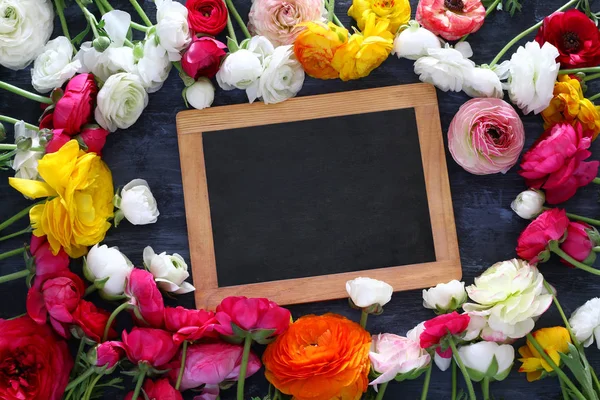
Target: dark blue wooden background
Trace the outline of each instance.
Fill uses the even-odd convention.
[[[105,243],[119,247],[134,263],[141,264],[143,247],[150,245],[157,251],[177,252],[189,260],[189,252],[175,122],[175,115],[185,108],[180,94],[184,85],[174,71],[160,92],[150,95],[149,105],[137,124],[129,129],[111,135],[104,150],[104,158],[113,173],[115,187],[121,186],[135,178],[142,178],[148,181],[157,199],[161,215],[156,224],[140,227],[133,226],[125,222],[108,232]],[[526,187],[514,168],[505,175],[477,176],[465,172],[447,155],[447,159],[465,281],[470,285],[474,278],[495,262],[515,257],[516,238],[527,223],[510,211],[510,202]],[[475,53],[473,60],[478,63],[489,63],[496,54],[512,37],[562,5],[561,0],[524,0],[523,11],[513,17],[503,12],[492,13],[480,31],[469,38]],[[418,82],[411,61],[391,57],[368,77],[354,82],[324,81],[307,78],[299,96],[361,89]],[[420,291],[396,293],[380,317],[371,317],[368,327],[372,333],[389,332],[403,335],[416,324],[433,316],[432,312],[423,308]],[[540,268],[549,281],[557,288],[560,301],[568,315],[588,299],[599,294],[599,278],[581,271],[567,269],[554,259]],[[517,372],[518,362],[505,382],[492,384],[492,392],[496,399],[517,400],[546,400],[561,398],[556,378],[528,384],[524,375]],[[26,287],[23,280],[0,285],[0,317],[9,318],[25,312]],[[2,91],[0,95],[0,113],[35,123],[41,111],[36,103]],[[0,219],[6,219],[30,203],[6,184],[11,171],[0,172]],[[357,312],[348,308],[346,299],[291,307],[294,318],[309,313],[335,312],[357,320],[359,316]],[[598,190],[594,186],[580,190],[567,205],[569,211],[589,216],[598,216]],[[443,132],[458,109],[468,98],[465,94],[438,92]],[[420,397],[422,382],[418,381],[391,384],[386,394],[386,399],[416,399]],[[442,373],[435,369],[432,379],[429,399],[449,399],[450,373]],[[29,70],[14,72],[0,67],[0,79],[32,91]],[[243,91],[223,91],[218,89],[213,107],[247,102]],[[530,115],[523,118],[527,137],[526,149],[542,132],[541,117]],[[263,374],[259,373],[248,381],[248,396],[264,396],[267,386]],[[22,258],[16,257],[0,262],[0,275],[23,269]],[[70,7],[66,13],[74,34],[83,26],[83,18],[77,7]],[[551,308],[538,322],[538,327],[558,325],[562,322],[555,309]],[[337,13],[348,28],[350,20],[345,14],[351,0],[340,0],[336,6]],[[172,305],[176,303],[190,308],[194,307],[193,295],[189,294],[167,301]],[[593,365],[600,369],[600,351],[593,346],[587,353]],[[237,0],[236,4],[241,14],[246,17],[251,0]],[[114,6],[131,12],[139,22],[127,0],[113,0]],[[0,244],[0,252],[17,247],[21,238]],[[155,21],[155,5],[147,1],[143,7]],[[123,399],[124,393],[106,392],[104,399]],[[592,83],[588,93],[593,94],[600,90],[600,86]],[[234,399],[232,390],[223,393],[222,399]],[[594,143],[593,151],[600,151],[600,143]],[[61,33],[57,21],[54,37]],[[411,0],[414,16],[417,0]],[[188,393],[184,398],[192,399],[194,394]],[[600,158],[597,152],[592,159]]]

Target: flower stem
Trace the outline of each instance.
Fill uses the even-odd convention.
[[[585,222],[592,225],[600,226],[600,220],[598,220],[586,217],[580,216],[576,214],[569,213],[565,213],[569,219],[572,219],[580,221]],[[543,207],[543,210],[550,210],[553,208],[549,207]]]
[[[587,67],[587,68],[567,69],[563,69],[559,70],[559,74],[561,75],[570,74],[574,74],[582,72],[583,73],[595,73],[600,72],[600,67]]]
[[[17,145],[15,144],[0,144],[0,150],[13,150],[17,149]]]
[[[334,14],[333,17],[333,22],[337,25],[341,27],[344,27],[343,23],[341,22],[337,16],[337,15]]]
[[[22,210],[13,216],[2,223],[0,225],[0,231],[6,228],[11,225],[15,222],[28,215],[29,215],[29,211],[36,205],[41,203],[42,202],[38,202]]]
[[[600,98],[600,93],[598,93],[588,98],[588,100],[592,101],[592,102],[597,99]]]
[[[15,86],[2,81],[0,81],[0,89],[3,89],[13,93],[38,102],[45,104],[53,104],[52,99],[48,97],[38,95],[25,90],[19,88]]]
[[[10,117],[2,115],[0,115],[0,121],[9,122],[7,123],[15,124],[20,121],[20,120]],[[27,129],[39,131],[39,128],[36,126],[28,123],[24,123]]]
[[[431,375],[432,369],[433,361],[431,361],[426,372],[421,396],[421,400],[426,400],[427,398]]]
[[[229,11],[237,22],[240,27],[246,38],[250,38],[252,37],[247,28],[247,27],[242,18],[235,7],[232,0],[225,0],[227,7]]]
[[[92,395],[93,390],[98,381],[103,377],[103,374],[98,374],[92,381],[89,385],[84,395],[83,400],[90,400]]]
[[[457,366],[456,362],[453,357],[451,362],[452,366],[452,389],[451,400],[456,400],[457,390]]]
[[[240,370],[237,387],[237,400],[244,400],[244,389],[250,350],[252,342],[252,337],[248,334],[245,338],[244,343],[244,347],[242,359],[240,367]]]
[[[97,287],[93,284],[89,286],[86,289],[83,297],[85,297],[94,292],[97,290]]]
[[[567,393],[566,390],[563,380],[560,377],[558,378],[562,394],[564,400],[570,400],[570,398]]]
[[[137,381],[134,391],[132,399],[136,399],[137,400],[146,376],[147,370],[148,369],[144,368],[138,378]]]
[[[1,260],[17,255],[24,253],[29,247],[30,246],[26,246],[6,252],[0,254],[0,260]],[[0,284],[1,283],[4,281],[0,280]],[[17,278],[13,278],[13,279],[17,279],[19,276]]]
[[[361,315],[360,324],[363,329],[366,329],[366,326],[368,318],[368,314],[363,308]]]
[[[378,393],[376,397],[376,400],[382,400],[386,390],[389,382],[386,382],[380,385]]]
[[[130,25],[133,29],[144,32],[148,32],[150,29],[150,28],[140,24],[133,22],[131,22]]]
[[[490,384],[489,377],[484,377],[481,384],[482,388],[482,392],[483,394],[484,400],[490,400],[489,387],[489,382]]]
[[[65,389],[65,393],[66,392],[70,390],[74,387],[75,387],[86,379],[90,376],[95,373],[95,367],[90,367],[89,369],[79,376],[74,380],[69,383]]]
[[[327,5],[328,17],[328,21],[332,21],[333,20],[335,5],[335,0],[329,0],[328,4]]]
[[[228,37],[232,40],[237,44],[238,44],[237,38],[233,26],[231,19],[231,14],[229,11],[228,14],[227,21]]]
[[[184,373],[187,354],[188,341],[186,339],[183,343],[182,354],[181,364],[180,369],[176,383],[175,389],[180,391],[180,387],[181,383]]]
[[[94,0],[97,7],[101,15],[103,15],[108,12],[105,7],[103,3],[99,0]]]
[[[107,340],[110,329],[110,328],[116,317],[120,312],[128,308],[129,307],[129,303],[125,302],[115,309],[110,316],[105,327],[103,337],[103,342]]]
[[[580,262],[576,260],[570,256],[561,249],[559,247],[557,241],[552,241],[549,245],[549,249],[563,259],[575,267],[596,275],[600,275],[600,270],[594,268]]]
[[[497,55],[489,65],[491,67],[498,63],[498,62],[505,53],[521,39],[537,29],[543,24],[543,20],[522,32],[510,41]],[[560,12],[579,2],[581,0],[571,0],[554,12]]]
[[[78,368],[81,364],[80,365],[79,360],[83,351],[85,344],[85,337],[82,337],[80,340],[77,353],[76,352],[75,363],[70,375],[70,379],[74,378],[77,374]]]
[[[600,78],[600,73],[595,73],[597,74],[586,75],[583,79],[584,82],[587,82],[595,79]]]
[[[54,2],[61,25],[63,31],[63,35],[70,41],[71,41],[71,37],[68,29],[68,25],[64,14],[64,3],[61,1],[54,0]]]
[[[148,17],[140,5],[137,0],[130,0],[130,2],[143,21],[148,27],[152,27],[154,25],[153,24]]]
[[[23,234],[30,233],[32,230],[31,226],[26,228],[20,231],[1,237],[0,238],[0,242],[19,236]]]
[[[30,271],[26,269],[14,273],[2,276],[0,276],[0,284],[28,276],[30,272]]]
[[[486,12],[485,17],[486,17],[492,13],[493,11],[497,9],[498,3],[499,3],[503,0],[495,0],[486,10]],[[461,38],[458,42],[462,42],[466,40],[470,34],[467,34]]]
[[[455,343],[453,338],[450,333],[448,336],[448,341],[452,349],[454,357],[458,366],[462,373],[466,383],[469,394],[469,398],[472,400],[476,400],[476,396],[471,380],[459,354]]]
[[[80,0],[75,0],[75,1],[82,11],[92,30],[94,37],[94,38],[98,38],[100,36],[98,31],[97,28],[98,22],[95,17],[86,7]]]

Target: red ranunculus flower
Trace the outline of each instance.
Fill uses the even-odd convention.
[[[40,285],[48,278],[46,277],[69,271],[69,266],[70,260],[64,249],[61,248],[58,254],[54,255],[51,250],[48,242],[45,236],[38,237],[32,234],[29,251],[34,258],[36,274],[36,284]]]
[[[143,385],[143,389],[148,399],[155,400],[183,400],[181,392],[172,387],[168,379],[164,378],[153,382],[153,381],[147,378]],[[133,400],[133,391],[128,393],[124,400]],[[137,400],[142,400],[146,397],[141,397],[139,395]]]
[[[210,37],[202,37],[200,38],[194,37],[193,42],[183,55],[181,61],[182,68],[187,74],[195,79],[202,77],[213,78],[218,71],[222,60],[226,53],[224,50],[226,45]]]
[[[576,9],[572,9],[564,12],[556,12],[545,18],[542,25],[539,30],[535,39],[541,46],[548,41],[557,48],[560,54],[557,59],[563,68],[577,68],[597,66],[600,64],[600,32],[594,22],[584,13]]]
[[[123,358],[125,353],[122,347],[120,342],[107,341],[100,344],[96,346],[95,351],[95,360],[90,361],[96,366],[101,367],[106,366],[108,370],[113,367]]]
[[[518,238],[518,244],[516,250],[519,257],[533,264],[547,261],[550,255],[549,251],[547,248],[550,241],[557,241],[562,239],[568,227],[569,223],[565,210],[559,209],[552,209],[544,212],[528,225]]]
[[[92,302],[81,300],[73,313],[74,322],[81,331],[82,334],[89,339],[97,343],[101,342],[104,331],[110,315],[107,311],[97,308]],[[112,327],[109,330],[108,338],[111,339],[117,337],[117,333]],[[114,321],[112,325],[114,326]]]
[[[597,175],[600,161],[584,161],[592,155],[588,149],[592,141],[591,132],[584,132],[580,124],[575,127],[565,123],[555,125],[544,133],[524,155],[521,162],[519,174],[524,177],[528,187],[545,190],[547,203],[557,204],[568,200],[576,193],[577,189],[590,183]]]
[[[469,314],[458,314],[455,310],[453,313],[441,315],[425,322],[424,325],[424,330],[420,336],[420,347],[426,349],[438,344],[442,338],[449,334],[454,335],[460,334],[466,330],[470,320]]]
[[[39,325],[27,316],[23,316],[12,320],[0,320],[0,399],[9,400],[32,400],[36,399],[53,400],[61,400],[73,365],[73,361],[66,343],[58,339],[47,325]]]
[[[80,132],[83,125],[92,122],[93,116],[94,106],[98,89],[92,74],[80,74],[71,79],[67,85],[63,96],[56,104],[53,113],[53,128],[58,129],[63,129],[63,133],[70,135],[74,135]]]
[[[261,330],[275,330],[274,335],[278,335],[284,332],[289,327],[291,314],[288,310],[265,298],[228,297],[224,299],[216,309],[216,317],[220,324],[216,328],[222,335],[233,335],[231,323],[235,323],[237,326],[246,331]]]
[[[53,121],[53,114],[52,112],[48,112],[43,115],[40,121],[39,127],[40,131],[42,129],[48,129],[52,130],[54,126]]]
[[[53,153],[58,151],[64,145],[72,139],[70,136],[63,133],[63,129],[53,129],[52,132],[52,136],[49,142],[47,143],[45,151],[47,153]]]
[[[225,27],[227,23],[228,12],[224,0],[187,0],[186,5],[188,12],[188,21],[191,28],[195,33],[202,33],[215,36],[221,32]]]
[[[101,157],[102,150],[106,142],[106,138],[110,132],[105,129],[97,125],[91,125],[89,126],[85,126],[79,135],[79,136],[83,142],[87,147],[87,152],[91,152],[95,153]]]
[[[125,289],[125,294],[130,298],[129,302],[139,311],[139,314],[148,325],[157,328],[162,328],[164,324],[164,301],[162,296],[151,273],[142,269],[134,268],[131,273]]]
[[[576,260],[588,265],[593,265],[596,259],[596,254],[593,249],[597,244],[596,240],[600,237],[600,235],[595,228],[583,222],[571,221],[568,226],[566,239],[560,245],[560,247],[563,251]],[[560,260],[565,264],[572,267],[566,260]]]
[[[482,0],[420,0],[416,11],[415,18],[421,25],[435,34],[440,36],[447,40],[458,40],[463,36],[474,32],[480,29],[484,22],[486,10],[481,1]]]
[[[121,347],[125,350],[128,359],[135,364],[142,362],[146,362],[153,367],[158,368],[168,363],[177,353],[179,346],[174,342],[171,334],[161,329],[141,328],[134,327],[130,333],[123,331]]]
[[[190,310],[179,306],[175,308],[166,307],[164,311],[165,323],[166,330],[170,332],[174,332],[173,339],[178,345],[184,341],[195,341],[205,337],[217,337],[218,333],[215,330],[215,326],[218,322],[213,312],[202,310]]]

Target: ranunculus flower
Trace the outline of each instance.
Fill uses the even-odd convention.
[[[418,22],[412,20],[408,22],[408,27],[396,35],[392,52],[394,54],[399,58],[404,58],[412,60],[416,60],[419,58],[428,54],[428,49],[433,48],[441,48],[441,43],[438,37],[430,31],[420,26]]]
[[[73,317],[73,322],[78,330],[80,331],[79,337],[85,336],[87,338],[97,343],[102,342],[102,337],[110,315],[107,311],[98,308],[92,303],[85,300],[81,300],[72,315]],[[117,337],[117,333],[112,326],[109,330],[108,337],[110,339]]]
[[[160,329],[142,328],[134,327],[129,334],[123,330],[122,337],[122,343],[114,342],[125,350],[127,357],[132,363],[137,364],[144,362],[155,368],[160,369],[172,360],[177,353],[179,346],[174,342],[170,333]]]
[[[70,135],[74,135],[80,132],[83,125],[91,122],[93,118],[92,113],[98,89],[92,74],[80,74],[71,79],[66,86],[63,97],[56,103],[53,113],[53,125],[55,129],[63,129],[63,133]]]
[[[570,335],[567,329],[558,325],[557,327],[543,328],[532,333],[532,335],[542,348],[546,354],[553,360],[555,364],[560,366],[561,360],[559,353],[568,354],[569,350],[568,344],[572,342]],[[522,358],[518,359],[523,363],[518,372],[527,372],[527,381],[531,382],[541,379],[549,373],[553,372],[553,368],[549,365],[528,339],[525,346],[520,347],[518,351]]]
[[[588,265],[593,265],[596,259],[596,254],[593,250],[594,247],[600,245],[599,241],[600,235],[595,227],[589,225],[583,222],[575,221],[571,221],[568,226],[566,239],[560,244],[560,249],[576,260]],[[564,263],[570,266],[570,264],[564,260],[560,260]]]
[[[164,252],[157,255],[151,247],[147,246],[143,252],[143,259],[146,267],[154,277],[158,287],[167,292],[178,294],[184,294],[195,290],[194,286],[184,281],[189,277],[188,266],[183,258],[178,254],[168,255]]]
[[[451,48],[448,44],[443,48],[431,48],[427,50],[427,55],[419,58],[414,64],[414,72],[418,75],[420,80],[424,82],[433,84],[442,91],[461,91],[469,78],[469,76],[475,68],[475,64],[459,50]]]
[[[562,12],[556,12],[546,17],[536,36],[535,40],[541,45],[548,42],[555,46],[559,52],[557,60],[566,69],[571,68],[594,67],[600,64],[600,33],[595,23],[584,13],[576,9],[572,9]]]
[[[469,315],[464,314],[460,315],[455,311],[449,314],[444,314],[424,322],[424,329],[419,338],[421,347],[427,349],[438,344],[442,338],[448,335],[456,335],[460,334],[466,330],[470,320]]]
[[[139,77],[143,85],[148,93],[153,93],[159,90],[168,77],[173,65],[170,60],[167,52],[157,41],[156,35],[149,35],[144,42],[143,55],[136,63],[133,73]]]
[[[463,305],[463,310],[469,314],[486,317],[491,330],[502,333],[509,338],[516,339],[526,336],[534,328],[534,320],[545,312],[552,302],[552,295],[546,292],[543,284],[544,278],[537,268],[521,260],[514,259],[495,264],[475,279],[475,283],[466,288],[468,295],[476,303],[467,303]]]
[[[388,29],[391,33],[395,35],[400,27],[408,22],[411,14],[411,9],[409,1],[405,0],[382,2],[366,0],[353,0],[352,5],[348,10],[348,15],[357,21],[357,25],[360,30],[364,30],[366,22],[370,15],[373,14],[379,19],[384,19],[390,22]]]
[[[105,367],[109,370],[117,365],[125,355],[125,352],[122,347],[120,342],[107,341],[99,344],[88,353],[88,358],[93,365],[100,367]]]
[[[78,137],[87,147],[87,152],[92,152],[97,154],[101,156],[102,150],[106,142],[106,138],[110,132],[99,126],[95,125],[90,125],[88,126],[84,126],[81,132]]]
[[[184,50],[189,45],[191,38],[190,28],[188,24],[188,9],[183,5],[176,1],[170,0],[156,0],[157,13],[156,16],[157,21],[156,32],[160,40],[160,45],[168,52],[170,61],[179,61],[181,58],[180,52]]]
[[[203,109],[211,106],[214,100],[215,89],[210,80],[203,77],[198,79],[195,83],[188,87],[184,88],[184,93],[186,101],[193,107],[196,109]]]
[[[510,345],[500,345],[494,342],[488,342],[485,341],[458,347],[458,353],[468,372],[470,379],[478,382],[486,378],[497,381],[503,381],[508,375],[513,365],[515,354],[514,348]]]
[[[457,280],[453,280],[447,283],[441,283],[427,290],[423,290],[422,296],[423,298],[423,307],[430,309],[435,310],[439,313],[446,313],[460,308],[468,299],[465,289],[465,283]]]
[[[212,78],[217,74],[223,58],[226,54],[226,45],[210,37],[203,36],[199,38],[194,37],[192,43],[184,53],[181,60],[181,65],[186,74],[195,79],[202,77]],[[220,0],[218,2],[225,4]]]
[[[262,99],[265,104],[273,104],[281,102],[293,97],[299,92],[302,87],[304,82],[305,74],[300,63],[295,59],[291,44],[277,47],[272,54],[265,58],[263,65],[264,69],[260,77],[259,83],[258,96]]]
[[[501,172],[505,173],[516,164],[524,145],[525,139],[524,127],[520,118],[513,108],[507,103],[500,99],[490,98],[488,99],[472,99],[463,104],[453,119],[448,130],[448,146],[451,154],[456,162],[469,172],[479,175],[483,175]]]
[[[134,267],[127,257],[124,255],[115,247],[110,248],[106,245],[99,246],[96,244],[90,250],[85,260],[83,269],[85,277],[90,281],[99,286],[100,293],[105,297],[109,298],[122,295],[125,289],[125,284]]]
[[[574,311],[569,320],[573,333],[577,339],[587,347],[594,343],[594,338],[598,347],[600,350],[600,298],[593,298]]]
[[[62,129],[55,129],[51,131],[51,137],[49,141],[46,146],[46,154],[55,153],[67,143],[74,138],[64,133]],[[53,116],[50,113],[49,116]]]
[[[104,82],[113,74],[124,72],[133,72],[135,68],[133,48],[125,46],[121,47],[110,46],[102,52],[97,51],[93,46],[91,41],[81,43],[80,49],[74,58],[80,61],[81,67],[78,72],[83,73],[91,73],[100,80]]]
[[[22,141],[30,141],[30,147],[25,150],[18,147],[12,161],[12,167],[15,171],[15,177],[24,179],[37,180],[39,176],[37,170],[39,161],[44,155],[44,148],[40,143],[40,139],[43,132],[28,129],[23,121],[19,121],[14,124],[14,132],[15,142],[17,145]]]
[[[10,400],[30,399],[61,400],[69,379],[69,375],[74,363],[66,342],[59,340],[47,325],[39,325],[26,316],[8,320],[0,319],[0,356],[0,398]]]
[[[103,15],[101,20],[104,24],[104,29],[111,40],[111,45],[118,47],[123,46],[127,37],[131,22],[131,15],[125,11],[119,10],[111,10]]]
[[[239,49],[238,51],[228,54],[216,75],[217,82],[223,90],[231,90],[235,88],[246,90],[249,99],[256,99],[258,91],[258,81],[263,70],[261,59],[258,54],[246,49]]]
[[[15,70],[23,69],[40,54],[51,35],[54,27],[54,15],[52,1],[48,0],[0,0],[0,8],[2,12],[0,20],[0,65]]]
[[[533,219],[540,215],[543,211],[543,207],[545,202],[545,195],[543,191],[532,189],[528,189],[528,190],[521,192],[511,204],[512,210],[523,219]]]
[[[183,397],[180,391],[175,389],[169,382],[169,380],[165,378],[154,381],[147,379],[145,380],[142,388],[145,394],[149,399],[172,400],[183,400]],[[133,400],[134,391],[130,391],[125,398],[125,400]],[[146,397],[141,397],[139,395],[137,400],[142,400]]]
[[[560,209],[551,209],[544,212],[528,225],[518,238],[517,253],[520,257],[534,264],[547,261],[550,256],[550,252],[548,246],[550,241],[558,241],[562,239],[569,225],[569,221],[564,210]]]
[[[190,345],[187,350],[187,355],[180,390],[184,391],[188,389],[196,388],[203,384],[216,385],[230,381],[237,381],[240,374],[240,367],[242,359],[243,350],[243,346],[230,344],[222,342],[214,343],[202,343]],[[249,356],[246,378],[254,374],[260,369],[261,365],[260,358],[250,351]],[[170,369],[169,376],[172,382],[176,381],[180,371],[181,361],[181,355],[169,364]]]
[[[466,79],[463,85],[462,90],[468,95],[472,97],[495,98],[503,99],[504,94],[502,84],[499,77],[495,71],[486,67],[475,67],[466,75]]]
[[[164,326],[164,302],[162,295],[158,289],[151,273],[141,269],[134,268],[131,272],[129,277],[126,281],[125,294],[134,308],[135,315],[149,325],[158,328]]]
[[[160,214],[157,207],[156,201],[146,181],[141,179],[134,179],[123,187],[117,202],[118,213],[116,217],[118,223],[123,217],[129,221],[132,225],[143,225],[155,223]]]
[[[284,394],[291,395],[298,400],[329,400],[334,398],[357,399],[367,390],[370,365],[369,354],[371,339],[370,334],[358,324],[334,313],[321,316],[308,315],[297,319],[286,332],[267,347],[263,357],[266,378],[276,388]],[[320,389],[318,393],[314,393],[316,388]]]
[[[577,189],[590,183],[597,175],[600,161],[583,161],[591,156],[591,152],[588,150],[591,144],[591,138],[588,132],[584,132],[579,124],[575,129],[570,124],[562,123],[554,126],[545,132],[523,156],[521,161],[519,175],[525,178],[526,184],[530,187],[544,190],[546,194],[546,199],[549,204],[557,204],[568,200],[576,193]]]
[[[52,252],[50,244],[45,236],[38,237],[32,234],[30,242],[30,247],[29,251],[34,258],[36,277],[36,281],[38,280],[41,282],[34,285],[40,285],[51,276],[57,276],[65,272],[69,272],[70,259],[62,248],[55,256]]]
[[[204,337],[213,337],[217,336],[215,327],[218,323],[214,312],[202,310],[190,310],[179,306],[174,308],[170,307],[166,307],[164,311],[165,329],[170,332],[173,332],[173,339],[178,345],[184,341],[197,341]]]
[[[339,48],[347,42],[348,38],[348,32],[344,27],[339,27],[331,22],[326,24],[318,22],[309,22],[303,25],[307,28],[299,34],[294,43],[294,52],[298,60],[307,74],[318,79],[335,79],[339,77],[339,72],[331,65],[334,55]]]
[[[346,282],[346,290],[354,305],[361,308],[366,308],[375,305],[382,307],[390,301],[393,291],[393,287],[385,282],[370,278],[360,277]]]
[[[475,32],[480,29],[484,22],[486,11],[480,0],[420,0],[416,12],[416,20],[424,27],[447,40],[457,40],[466,35]]]
[[[201,391],[199,396],[195,396],[193,400],[217,400],[219,397],[220,389],[218,385],[204,385],[204,386]]]
[[[95,110],[95,117],[98,124],[111,132],[121,129],[127,129],[135,123],[141,115],[148,103],[148,95],[139,76],[129,73],[119,73],[109,77],[102,88],[98,93],[97,102],[97,106]],[[56,125],[56,110],[54,119]]]
[[[187,0],[185,5],[188,11],[188,19],[191,29],[196,33],[200,33],[215,36],[219,34],[225,27],[227,23],[228,11],[224,1],[220,0]]]
[[[488,321],[488,316],[483,316],[476,312],[467,313],[470,317],[470,322],[462,338],[464,341],[468,342],[473,341],[479,338],[483,339],[484,341],[495,342],[501,344],[508,344],[514,342],[514,339],[510,339],[504,333],[492,330],[489,326]]]
[[[290,324],[291,315],[290,311],[265,298],[247,298],[242,296],[238,297],[227,297],[216,307],[216,317],[221,325],[215,328],[223,335],[234,335],[231,325],[233,323],[243,330],[250,332],[258,330],[275,330],[271,336],[281,335],[287,329]]]
[[[80,60],[72,60],[73,56],[73,47],[69,39],[63,36],[59,36],[46,44],[41,54],[37,57],[31,70],[33,87],[40,93],[46,93],[56,88],[60,88],[68,80],[73,77],[81,67]]]

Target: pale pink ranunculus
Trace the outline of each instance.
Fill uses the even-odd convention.
[[[386,333],[373,336],[369,355],[372,365],[373,370],[381,375],[369,384],[377,386],[377,385],[391,381],[399,374],[408,374],[423,368],[429,364],[431,360],[430,356],[426,350],[422,349],[419,343],[406,337]]]
[[[485,8],[480,0],[420,0],[416,12],[416,19],[423,27],[447,40],[457,40],[466,35],[475,32],[480,29],[484,22],[486,12]]]
[[[249,28],[254,34],[264,36],[276,47],[282,45],[291,45],[300,32],[305,28],[298,25],[302,23],[321,20],[324,12],[324,4],[323,0],[253,0],[252,6],[248,16],[249,20]]]
[[[524,145],[525,136],[522,121],[511,105],[501,99],[491,98],[476,98],[470,100],[461,106],[451,123],[448,132],[448,144],[451,155],[457,163],[469,172],[478,175],[486,175],[500,172],[505,173],[516,164]]]

